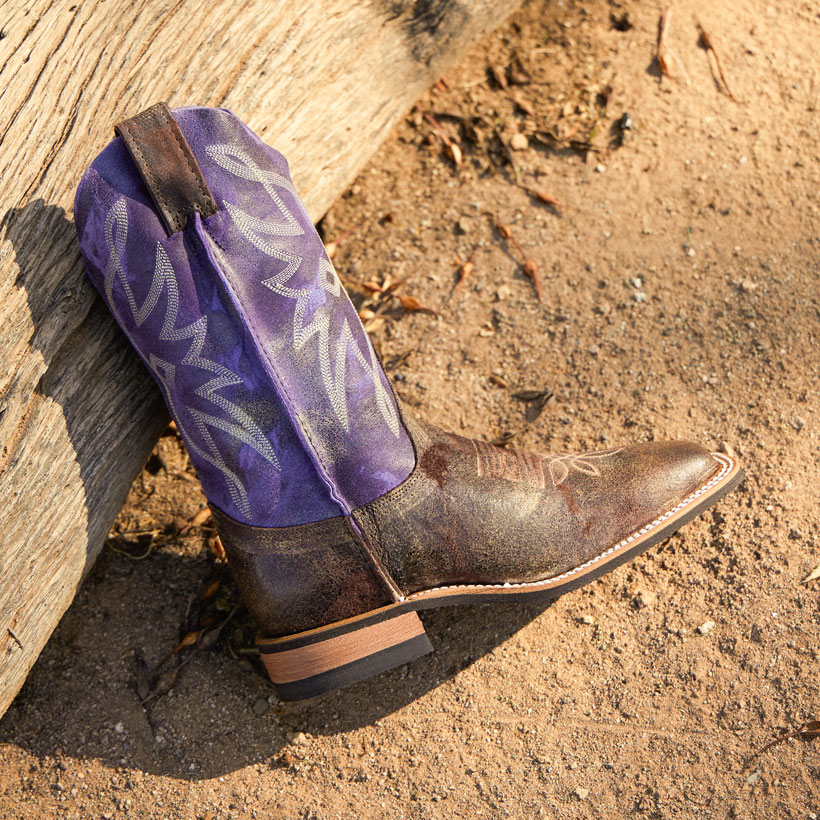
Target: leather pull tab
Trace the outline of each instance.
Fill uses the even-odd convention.
[[[135,116],[117,124],[114,130],[123,140],[151,196],[169,235],[184,229],[190,214],[196,211],[204,218],[217,212],[217,205],[192,152],[169,108],[165,103],[158,103]]]

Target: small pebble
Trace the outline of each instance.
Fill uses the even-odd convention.
[[[575,796],[580,800],[583,800],[587,798],[589,794],[589,789],[585,788],[579,787],[574,791]]]
[[[529,146],[528,138],[523,134],[517,133],[513,135],[510,141],[510,147],[514,150],[519,151],[526,150]]]
[[[633,293],[633,298],[635,302],[640,303],[646,302],[648,297],[646,293],[642,291],[637,291]]]
[[[466,235],[471,232],[473,227],[472,223],[469,219],[465,218],[460,218],[456,223],[455,229],[457,234],[462,235]]]
[[[802,430],[805,425],[804,420],[799,416],[794,416],[789,419],[790,425],[798,432]]]
[[[577,619],[579,623],[590,625],[593,625],[595,622],[595,618],[588,614],[581,616]]]
[[[751,773],[746,779],[747,784],[753,785],[759,781],[760,775],[760,771],[758,770]]]
[[[606,166],[603,164],[598,163],[595,168],[595,172],[602,174],[606,171]]]
[[[260,716],[262,715],[268,710],[269,706],[267,699],[263,698],[259,698],[253,703],[252,710],[255,716]]]
[[[650,590],[642,589],[637,591],[633,599],[633,606],[637,608],[645,608],[650,607],[656,602],[656,594]]]
[[[716,626],[715,622],[711,620],[708,620],[698,626],[696,631],[701,635],[708,635],[714,630]]]
[[[287,738],[288,742],[294,745],[305,745],[308,741],[307,737],[304,732],[299,731],[297,732],[287,732]]]

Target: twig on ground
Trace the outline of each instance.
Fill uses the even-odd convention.
[[[336,253],[339,245],[361,226],[361,224],[357,224],[346,230],[336,239],[325,244],[325,248],[328,258],[332,260]]]
[[[669,29],[672,9],[672,3],[666,7],[661,17],[656,58],[661,73],[671,79],[675,79],[671,70],[670,61],[674,60],[678,67],[687,85],[689,84],[689,78],[687,73],[681,62],[667,44],[667,37]]]
[[[433,116],[430,112],[422,111],[423,117],[430,123],[441,139],[449,156],[457,169],[462,164],[463,155],[460,146],[446,134],[442,127]]]
[[[695,23],[700,36],[700,41],[701,45],[708,53],[711,52],[714,57],[718,72],[720,78],[726,93],[733,101],[737,102],[736,98],[731,91],[724,74],[720,60],[711,35],[704,29],[700,22],[696,20]]]
[[[451,298],[454,297],[474,270],[475,266],[473,260],[476,251],[474,249],[470,256],[466,261],[462,263],[460,257],[456,257],[459,264],[458,273],[458,278],[451,294]]]
[[[665,75],[671,78],[672,74],[667,57],[668,51],[666,41],[672,9],[671,3],[664,11],[661,18],[656,57],[659,69]]]
[[[521,185],[520,174],[511,149],[503,138],[497,129],[494,130],[494,135],[498,140],[502,147],[503,152],[513,170],[516,185]]]
[[[160,534],[161,530],[151,531],[151,537],[146,551],[140,555],[133,555],[127,551],[114,546],[110,540],[106,541],[108,547],[115,552],[120,554],[133,561],[140,561],[145,559],[153,552],[154,548],[158,545],[156,539],[156,534]]]
[[[523,247],[514,235],[510,227],[504,224],[499,221],[495,221],[494,225],[497,232],[500,237],[512,243],[524,259],[522,266],[522,271],[533,281],[539,301],[543,301],[540,280],[538,274],[538,267],[536,262],[532,258],[528,257]]]
[[[796,730],[781,735],[769,742],[759,750],[753,753],[745,762],[743,768],[746,768],[754,759],[773,747],[791,739],[811,740],[820,737],[820,720],[811,720],[806,722]]]

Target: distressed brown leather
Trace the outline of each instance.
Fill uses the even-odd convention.
[[[212,506],[219,533],[242,598],[264,635],[272,637],[303,631],[354,616],[392,602],[393,598],[383,580],[376,572],[347,520],[341,517],[304,525],[278,528],[259,528],[239,523]]]
[[[199,212],[203,218],[217,213],[217,204],[191,151],[166,103],[158,103],[135,116],[115,125],[115,131],[123,140],[157,208],[166,230],[170,235],[183,230],[191,213]]]
[[[657,442],[572,456],[543,456],[507,449],[441,431],[436,427],[404,418],[417,450],[417,468],[400,487],[354,512],[355,519],[404,594],[454,583],[512,583],[539,580],[573,569],[639,529],[686,497],[720,466],[702,447],[684,442]]]
[[[399,487],[353,512],[349,519],[341,517],[298,527],[263,529],[242,525],[214,509],[218,529],[243,596],[265,636],[276,637],[310,629],[369,611],[396,598],[379,572],[385,570],[403,595],[443,585],[462,583],[513,583],[545,579],[578,567],[674,507],[706,481],[720,466],[702,447],[684,442],[651,443],[571,456],[543,456],[495,447],[489,444],[448,433],[405,417],[404,422],[416,448],[417,464],[412,474]],[[377,570],[369,556],[373,551],[383,566]]]

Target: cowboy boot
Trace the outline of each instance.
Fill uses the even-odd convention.
[[[97,157],[81,181],[75,204],[76,228],[89,275],[162,391],[200,477],[240,591],[260,630],[259,649],[271,678],[284,700],[324,693],[413,659],[432,649],[416,611],[429,607],[538,595],[551,598],[593,580],[668,536],[735,486],[743,474],[733,459],[685,442],[655,442],[575,455],[535,455],[455,435],[406,416],[396,400],[372,346],[293,187],[285,160],[226,110],[156,106],[116,127],[118,135]]]

